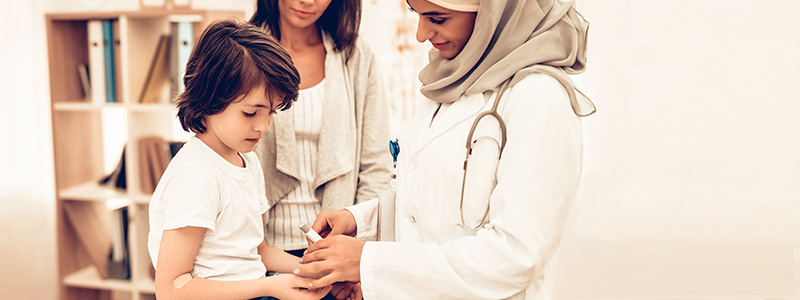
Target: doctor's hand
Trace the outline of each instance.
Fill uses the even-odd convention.
[[[344,234],[352,237],[356,235],[357,228],[355,219],[351,212],[345,209],[340,209],[340,210],[320,212],[317,216],[312,228],[314,230],[324,237],[339,235]]]
[[[334,283],[330,293],[338,300],[362,300],[363,298],[361,288],[359,283],[344,282]]]
[[[336,235],[327,237],[311,245],[307,250],[301,261],[300,267],[293,271],[295,275],[311,279],[309,287],[313,288],[327,286],[337,282],[360,282],[360,262],[361,256],[365,242],[354,238],[342,235]]]

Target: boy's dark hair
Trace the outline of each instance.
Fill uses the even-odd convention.
[[[184,130],[203,134],[206,130],[205,117],[222,112],[230,103],[243,96],[261,85],[265,86],[267,99],[272,103],[273,97],[282,97],[282,103],[272,110],[285,110],[291,107],[293,101],[297,100],[299,85],[299,74],[288,54],[276,40],[251,24],[231,19],[214,22],[205,29],[189,57],[184,78],[185,91],[177,96],[178,117]]]
[[[339,52],[344,51],[346,59],[349,59],[354,49],[359,30],[361,14],[361,0],[333,0],[317,21],[318,28],[332,37],[334,44],[334,51]],[[280,14],[278,6],[278,0],[256,0],[256,7],[255,12],[249,22],[259,27],[266,27],[269,31],[276,39],[281,40],[280,25]]]

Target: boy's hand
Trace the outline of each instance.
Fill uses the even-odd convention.
[[[334,283],[330,293],[335,296],[337,300],[362,300],[362,291],[359,283],[344,282]]]
[[[321,288],[308,289],[308,280],[299,277],[291,274],[278,274],[267,278],[274,280],[274,297],[281,299],[315,300],[321,299],[323,297],[328,294],[332,287],[328,286]]]

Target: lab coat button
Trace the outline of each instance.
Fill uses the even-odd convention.
[[[414,216],[410,216],[409,220],[410,220],[411,223],[415,223],[416,221]]]

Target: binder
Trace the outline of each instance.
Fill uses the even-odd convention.
[[[184,91],[184,87],[183,78],[185,74],[186,66],[193,47],[193,22],[188,21],[171,22],[170,66],[171,100],[180,93]]]
[[[84,201],[64,201],[64,209],[66,213],[67,219],[77,234],[78,238],[86,251],[92,263],[96,268],[101,278],[108,278],[108,255],[113,243],[112,238],[111,225],[111,216],[104,202]]]
[[[169,56],[169,45],[170,35],[162,35],[160,38],[146,78],[139,99],[139,103],[156,103],[161,102],[165,98],[169,96],[164,93],[169,93],[169,89],[167,85],[169,80],[169,68],[168,64]]]
[[[114,58],[114,43],[113,30],[111,20],[102,20],[103,40],[104,63],[105,85],[105,102],[112,103],[116,101],[115,59]]]
[[[89,20],[87,23],[88,44],[89,54],[89,72],[91,91],[91,99],[92,103],[104,103],[106,100],[105,65],[105,53],[103,45],[103,28],[102,21],[98,20]]]
[[[122,91],[121,84],[122,78],[121,71],[121,50],[120,33],[119,22],[117,19],[111,20],[112,26],[113,57],[114,67],[114,74],[115,82],[114,80],[115,100],[117,102],[122,102]]]

